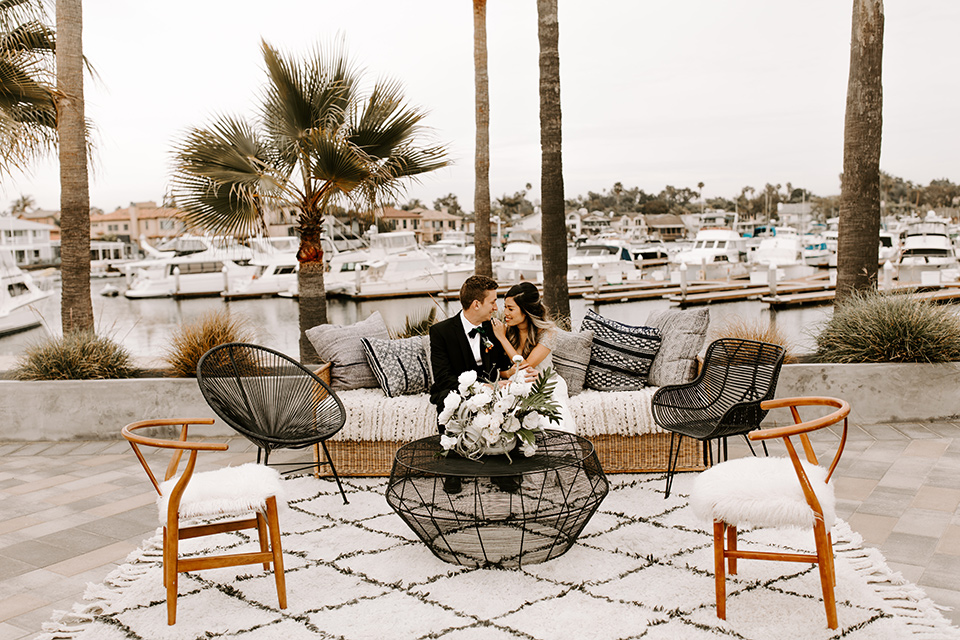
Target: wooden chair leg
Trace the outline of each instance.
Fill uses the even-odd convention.
[[[273,554],[273,566],[278,593],[279,607],[284,610],[287,606],[287,602],[281,540],[277,508],[276,498],[272,496],[267,499],[266,505],[267,509],[266,518],[270,534],[270,541]]]
[[[831,629],[837,629],[838,625],[833,574],[833,550],[822,521],[816,520],[814,527],[814,534],[818,560],[817,560],[821,583],[828,626]]]
[[[727,551],[737,551],[737,527],[734,525],[727,525]],[[727,557],[728,565],[728,573],[731,575],[737,575],[737,557]]]
[[[168,585],[168,578],[166,569],[167,563],[167,556],[166,558],[167,550],[167,531],[165,526],[162,532],[163,565],[163,585],[165,589]]]
[[[725,608],[725,572],[724,535],[725,523],[718,521],[714,521],[714,544],[715,566],[716,604],[717,617],[720,619],[726,619]]]
[[[269,552],[267,525],[263,514],[258,512],[256,514],[258,535],[261,552]],[[263,565],[264,570],[270,570],[270,562],[265,562]]]
[[[164,547],[163,560],[164,582],[166,586],[166,592],[168,625],[174,625],[176,621],[176,611],[178,592],[178,532],[177,527],[168,527]]]

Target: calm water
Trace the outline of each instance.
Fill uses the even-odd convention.
[[[124,344],[135,356],[158,357],[168,348],[171,333],[179,325],[193,321],[209,310],[225,308],[231,313],[247,318],[256,332],[256,342],[294,356],[298,356],[298,302],[292,299],[272,298],[225,302],[218,298],[203,298],[182,300],[162,299],[131,300],[124,297],[105,297],[98,294],[107,282],[123,289],[123,279],[92,280],[91,289],[97,329]],[[749,320],[772,317],[800,352],[812,351],[814,347],[813,334],[832,309],[829,305],[772,312],[759,300],[710,305],[712,327],[720,326],[730,315]],[[460,310],[458,301],[434,301],[429,298],[405,298],[386,300],[356,302],[344,299],[328,300],[329,322],[337,324],[351,324],[379,310],[389,327],[402,327],[406,317],[427,314],[432,306],[439,306],[440,318]],[[59,334],[60,324],[59,291],[48,302],[43,312],[47,326],[0,338],[0,356],[15,356],[20,354],[26,345],[44,338],[50,329]],[[601,315],[629,324],[642,324],[650,312],[672,306],[668,300],[654,300],[600,305],[596,309]],[[578,326],[591,304],[581,299],[571,299],[571,309],[574,327]]]

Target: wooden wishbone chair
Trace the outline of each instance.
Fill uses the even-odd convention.
[[[192,424],[214,424],[212,419],[173,420],[161,419],[135,422],[122,428],[122,436],[128,440],[160,497],[158,503],[160,520],[163,526],[163,574],[166,591],[168,625],[175,624],[179,572],[261,563],[266,571],[273,563],[280,609],[286,608],[286,594],[280,532],[277,514],[277,494],[280,488],[280,476],[276,470],[253,463],[206,472],[194,473],[198,451],[227,451],[228,444],[187,441],[188,426]],[[229,554],[181,559],[178,552],[179,540],[247,529],[257,529],[261,552]],[[171,449],[173,453],[162,483],[158,481],[139,446]],[[147,437],[133,432],[141,428],[181,426],[179,438],[175,440]],[[253,512],[254,516],[238,520],[181,527],[180,520],[187,518],[217,518],[230,515],[245,515]],[[184,451],[190,451],[183,473],[176,477]]]
[[[828,625],[832,630],[838,627],[835,594],[836,581],[831,531],[835,518],[835,498],[830,480],[845,446],[850,406],[845,400],[826,397],[802,397],[769,400],[762,403],[762,410],[789,408],[796,424],[753,431],[747,435],[752,440],[762,441],[782,437],[788,454],[785,458],[745,458],[724,462],[700,474],[691,493],[691,506],[698,515],[714,522],[714,543],[717,617],[726,619],[725,562],[731,575],[737,574],[737,559],[759,559],[813,563],[818,565]],[[777,526],[813,527],[817,553],[764,552],[740,550],[737,546],[737,526]],[[828,469],[819,466],[815,452],[808,436],[810,432],[836,424],[843,420],[843,429],[837,450]],[[798,409],[802,406],[833,407],[835,411],[815,419],[802,422]],[[806,459],[801,461],[792,439],[798,435]]]

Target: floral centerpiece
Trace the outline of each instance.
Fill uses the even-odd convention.
[[[458,379],[459,386],[446,396],[439,420],[446,430],[440,441],[445,456],[450,450],[475,461],[483,455],[505,453],[509,459],[509,454],[518,444],[523,456],[532,456],[536,451],[535,434],[553,422],[560,423],[559,406],[551,397],[556,383],[551,380],[552,370],[544,370],[534,382],[523,381],[520,369],[508,382],[497,384],[479,380],[475,371],[463,372]]]

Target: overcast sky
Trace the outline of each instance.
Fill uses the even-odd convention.
[[[617,181],[655,193],[667,185],[694,188],[702,180],[704,197],[733,196],[743,187],[790,182],[821,195],[838,194],[853,0],[772,1],[768,0],[559,0],[564,175],[566,198],[608,188]],[[168,187],[171,143],[189,126],[202,124],[218,113],[252,114],[264,78],[259,39],[297,54],[343,33],[350,53],[375,77],[385,74],[403,81],[409,101],[427,107],[434,137],[448,144],[455,164],[411,185],[407,193],[429,205],[438,197],[453,191],[467,211],[473,211],[474,94],[472,0],[167,0],[161,3],[88,0],[84,4],[84,51],[102,78],[86,84],[87,114],[97,125],[97,148],[90,192],[92,205],[110,211],[134,201],[161,200]],[[921,184],[943,177],[960,182],[960,0],[885,0],[883,170]],[[532,183],[532,199],[539,199],[540,173],[537,16],[535,0],[489,0],[487,14],[490,96],[491,196],[510,194]],[[48,210],[60,208],[57,162],[50,160],[29,175],[2,179],[2,208],[24,193]]]

